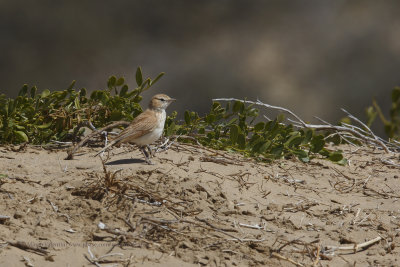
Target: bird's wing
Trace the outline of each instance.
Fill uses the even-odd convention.
[[[129,142],[150,132],[156,128],[157,124],[157,117],[155,113],[150,111],[151,110],[146,110],[135,118],[130,125],[126,128],[114,139],[105,147],[94,156],[96,156],[106,150],[110,147],[118,143],[125,142]]]
[[[133,141],[138,138],[142,136],[147,134],[152,131],[156,128],[158,124],[157,121],[157,117],[155,113],[150,111],[151,110],[146,110],[146,111],[137,116],[128,127],[123,130],[115,139],[116,142],[128,142]]]

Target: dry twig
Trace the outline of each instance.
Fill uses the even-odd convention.
[[[46,256],[48,253],[48,251],[44,249],[37,247],[34,246],[28,243],[20,241],[7,241],[8,244],[23,250],[30,251],[37,254],[42,256]]]
[[[364,242],[360,244],[355,244],[351,246],[328,246],[324,247],[324,254],[333,252],[338,251],[336,252],[350,251],[348,250],[353,251],[353,253],[359,252],[360,251],[365,249],[363,248],[366,248],[382,240],[382,237],[380,236],[377,237],[371,240]]]
[[[80,147],[81,147],[92,138],[97,135],[101,134],[104,131],[108,131],[106,130],[114,128],[116,127],[125,125],[125,126],[130,124],[130,122],[124,121],[118,121],[104,127],[98,130],[94,131],[90,134],[88,135],[80,142],[72,148],[68,150],[66,160],[70,160],[73,159],[73,156]],[[89,125],[89,122],[86,123]]]
[[[280,254],[276,252],[272,252],[271,255],[271,257],[273,257],[283,260],[287,261],[295,265],[296,266],[304,266],[304,265],[293,260],[287,257],[283,256]]]
[[[322,120],[323,119],[316,118],[325,123],[320,125],[313,124],[309,124],[304,121],[300,117],[290,110],[282,107],[266,104],[258,100],[256,102],[247,100],[243,100],[232,98],[219,98],[217,99],[213,99],[213,101],[239,101],[245,103],[261,106],[266,108],[273,109],[290,114],[296,120],[289,119],[287,120],[293,123],[295,127],[302,128],[306,128],[318,130],[329,130],[334,131],[340,133],[348,133],[363,141],[364,143],[373,145],[376,147],[383,149],[387,153],[396,151],[400,151],[400,146],[394,143],[390,143],[386,141],[374,134],[370,128],[350,113],[343,109],[341,110],[344,112],[351,118],[361,125],[365,129],[352,125],[344,124],[340,126],[338,125],[333,125]]]

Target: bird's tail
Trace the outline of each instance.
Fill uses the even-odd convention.
[[[94,157],[95,157],[102,153],[115,144],[120,140],[114,140],[112,141],[106,146],[104,148],[94,155]]]

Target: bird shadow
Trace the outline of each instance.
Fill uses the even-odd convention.
[[[136,159],[130,158],[132,159],[121,159],[105,163],[105,165],[115,165],[132,164],[145,163],[145,160],[141,159]]]

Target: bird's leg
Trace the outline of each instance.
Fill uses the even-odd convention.
[[[150,146],[151,145],[146,145],[146,149],[147,148],[149,152],[149,156],[152,157],[154,157],[155,151],[152,150]]]
[[[142,152],[144,154],[146,163],[150,165],[152,165],[155,163],[152,163],[149,157],[149,155],[145,148],[147,147],[143,146],[141,147],[140,148],[140,149]]]

